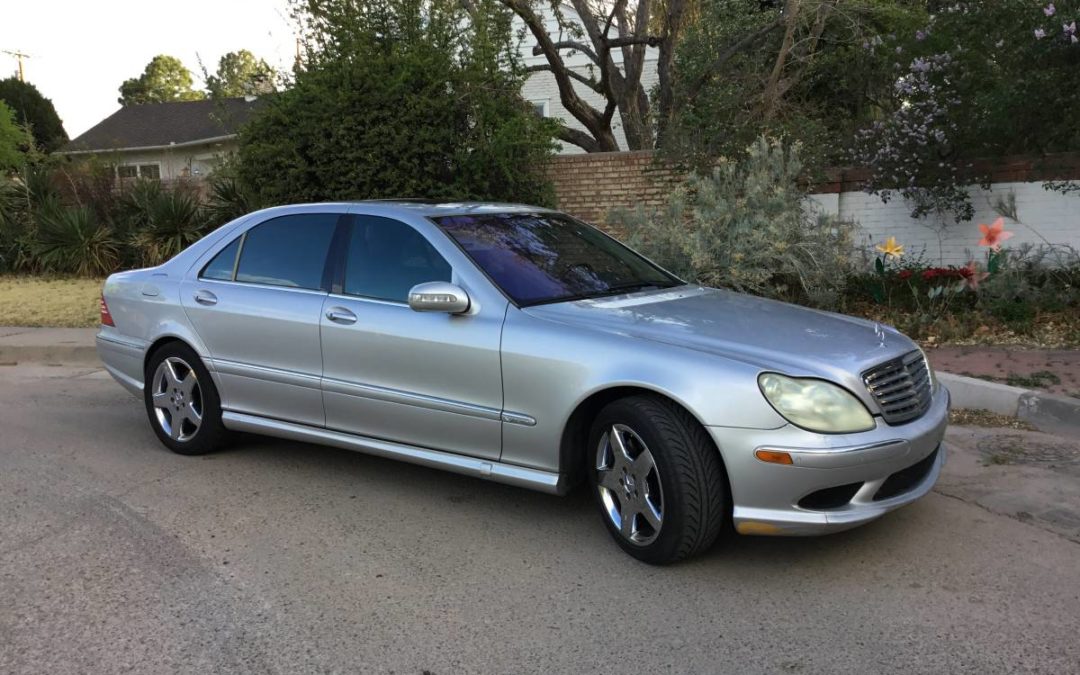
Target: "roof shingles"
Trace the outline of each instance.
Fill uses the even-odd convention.
[[[107,151],[164,146],[197,142],[236,134],[240,126],[249,120],[254,112],[264,103],[265,99],[228,98],[125,106],[70,142],[60,149],[60,153]]]

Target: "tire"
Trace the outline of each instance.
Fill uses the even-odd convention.
[[[589,482],[604,523],[615,540],[627,553],[646,563],[661,565],[678,561],[706,550],[715,543],[728,518],[727,479],[718,450],[702,426],[687,411],[667,400],[656,396],[642,395],[616,400],[601,410],[591,428],[587,453]]]
[[[172,342],[161,347],[153,353],[147,363],[144,384],[144,402],[151,426],[161,442],[172,451],[184,455],[201,455],[217,449],[224,443],[226,432],[221,420],[220,398],[210,374],[197,354],[183,342]]]

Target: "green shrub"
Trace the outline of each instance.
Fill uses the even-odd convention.
[[[509,13],[499,3],[485,0],[469,3],[471,14],[457,1],[389,0],[301,0],[293,8],[306,24],[308,42],[303,69],[297,69],[293,86],[271,98],[239,135],[238,176],[265,204],[342,199],[416,197],[550,203],[552,194],[543,166],[553,150],[554,121],[536,115],[519,94],[524,74]]]
[[[1000,254],[1001,262],[997,270],[979,287],[978,307],[1019,333],[1029,333],[1039,312],[1057,312],[1080,305],[1080,253],[1068,246],[1023,244],[1015,248],[1006,249]]]
[[[52,206],[40,212],[37,219],[37,228],[31,247],[36,263],[42,269],[34,270],[82,276],[99,276],[113,271],[118,263],[120,246],[107,225],[99,222],[91,209],[87,207],[74,207]]]
[[[661,209],[614,210],[607,222],[626,231],[631,245],[676,274],[699,283],[827,308],[837,308],[853,261],[852,225],[816,214],[797,182],[802,169],[796,147],[785,149],[781,143],[759,139],[749,150],[746,159],[721,163],[710,175],[690,175],[685,185],[677,189]]]

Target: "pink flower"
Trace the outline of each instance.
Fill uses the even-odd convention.
[[[971,290],[976,291],[980,282],[989,277],[989,273],[980,271],[976,262],[973,260],[968,263],[967,267],[963,268],[964,272],[964,277],[967,285]]]
[[[1056,13],[1056,9],[1053,3],[1051,3],[1043,9],[1045,16],[1050,17]]]
[[[1075,35],[1076,31],[1076,22],[1074,21],[1070,24],[1063,24],[1063,30],[1065,34],[1070,35]]]
[[[1001,243],[1014,236],[1014,232],[1004,231],[1004,218],[999,218],[990,226],[983,224],[979,224],[979,228],[983,234],[983,238],[979,241],[979,246],[987,246],[995,251],[1000,250]]]
[[[1046,36],[1046,31],[1041,28],[1037,28],[1034,32],[1035,38],[1041,40]]]

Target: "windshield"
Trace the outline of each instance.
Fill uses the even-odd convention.
[[[658,268],[628,248],[594,228],[562,214],[503,213],[448,216],[433,219],[516,304],[524,306],[597,297],[654,288],[666,288],[683,284],[680,280]]]

